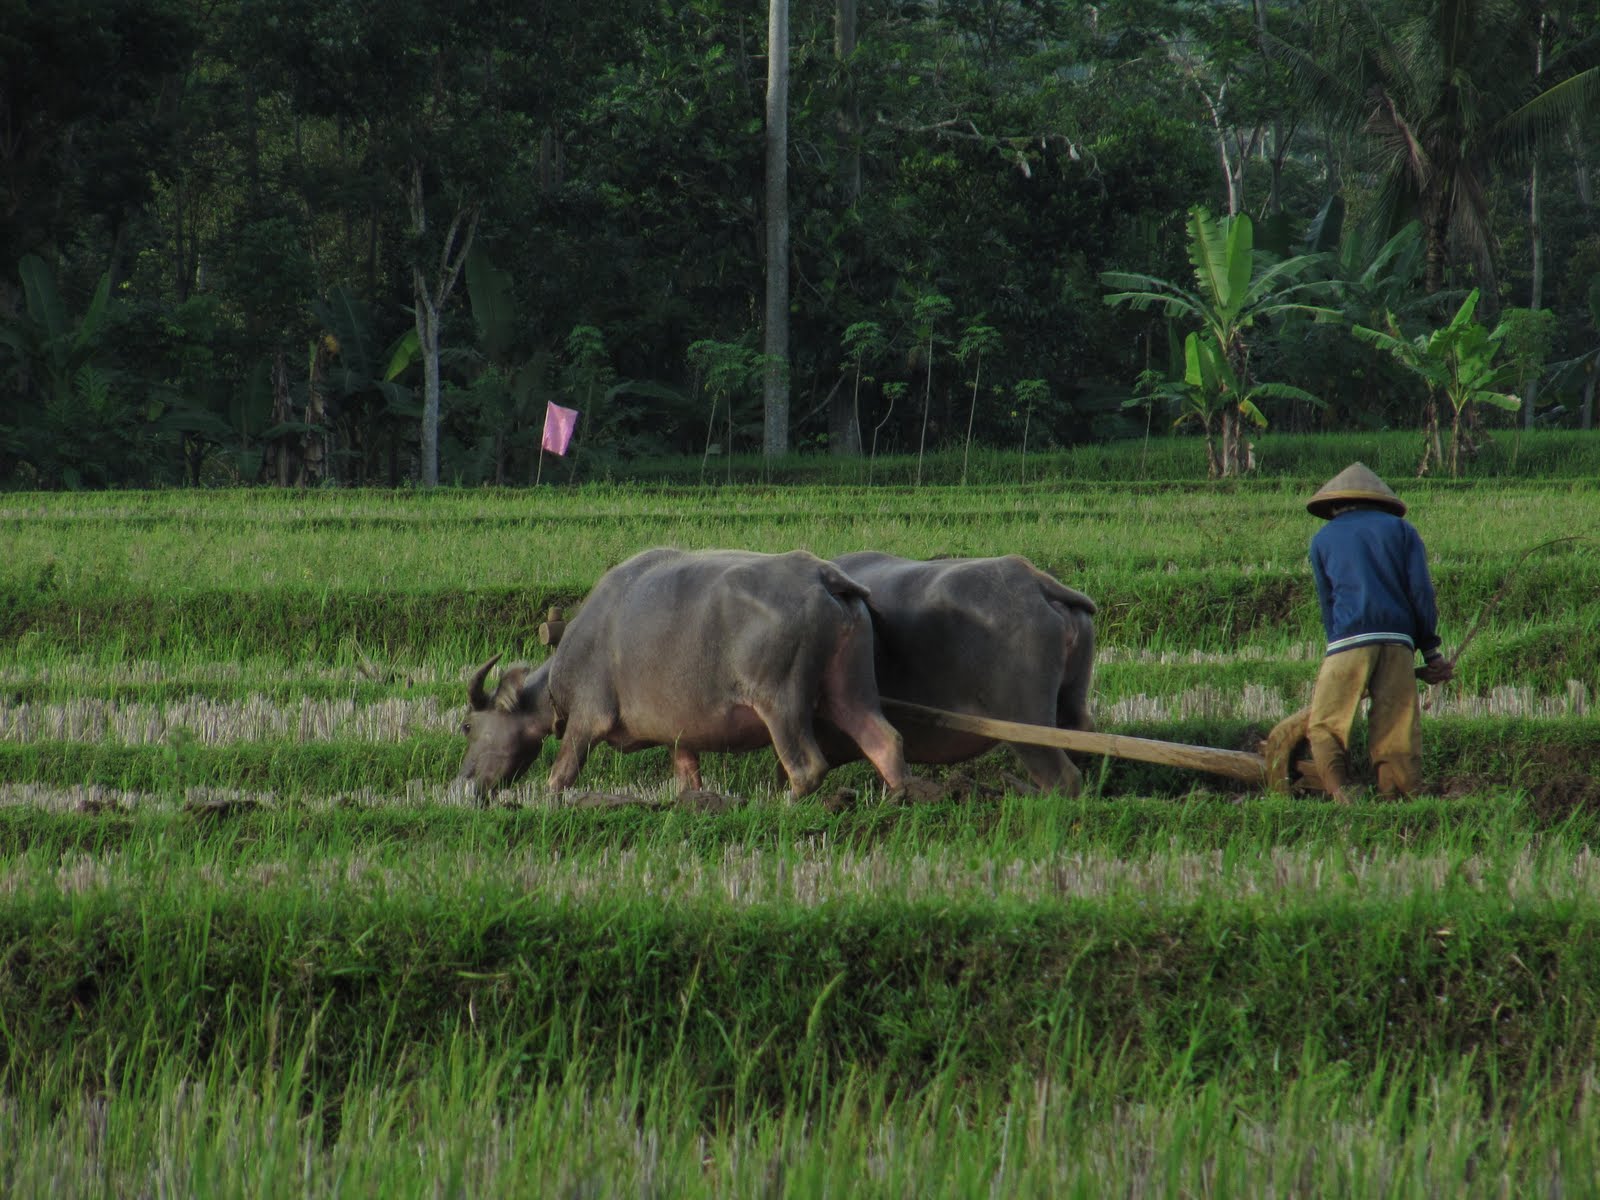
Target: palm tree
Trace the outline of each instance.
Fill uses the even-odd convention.
[[[1190,386],[1218,399],[1222,439],[1220,463],[1213,461],[1213,472],[1228,475],[1244,472],[1247,461],[1246,446],[1240,435],[1240,417],[1260,418],[1253,397],[1288,394],[1256,385],[1249,376],[1246,332],[1259,320],[1298,314],[1321,318],[1338,318],[1337,310],[1312,302],[1333,288],[1326,280],[1302,280],[1326,259],[1324,255],[1301,255],[1279,261],[1254,251],[1252,222],[1246,213],[1216,221],[1205,209],[1196,206],[1189,214],[1189,255],[1197,287],[1192,291],[1176,282],[1149,275],[1106,271],[1101,278],[1105,286],[1122,289],[1104,297],[1106,305],[1125,303],[1140,311],[1160,304],[1166,316],[1200,324],[1207,352],[1186,345],[1186,359],[1196,379]],[[1210,417],[1202,421],[1209,443]]]
[[[1600,38],[1587,38],[1535,68],[1544,4],[1518,0],[1329,0],[1337,31],[1332,56],[1322,61],[1305,49],[1268,38],[1272,51],[1292,64],[1313,103],[1331,125],[1365,132],[1377,148],[1383,180],[1376,216],[1391,233],[1413,217],[1421,221],[1426,251],[1425,286],[1431,294],[1443,288],[1450,235],[1454,233],[1481,258],[1486,285],[1492,284],[1493,248],[1486,187],[1496,169],[1524,166],[1545,142],[1562,133],[1566,122],[1600,100]]]

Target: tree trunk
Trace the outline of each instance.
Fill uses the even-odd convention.
[[[837,388],[828,399],[829,419],[829,447],[832,455],[858,457],[862,452],[862,440],[859,410],[860,373],[858,369],[853,388],[848,390],[842,387]]]
[[[309,428],[302,436],[298,484],[302,486],[315,486],[326,477],[327,455],[327,440],[326,435],[327,413],[322,387],[331,357],[327,341],[319,338],[311,366],[304,419]]]
[[[1540,177],[1539,162],[1535,159],[1530,169],[1529,207],[1530,211],[1531,265],[1532,270],[1530,308],[1536,312],[1541,308],[1544,279],[1542,243]],[[1538,373],[1534,372],[1522,381],[1522,411],[1524,429],[1534,428],[1534,415],[1539,384]]]
[[[1268,211],[1274,214],[1282,213],[1281,182],[1286,149],[1281,111],[1275,106],[1271,128],[1272,142],[1272,152],[1269,160],[1270,172]],[[1254,0],[1253,6],[1258,32],[1258,43],[1264,66],[1270,68],[1271,60],[1267,50],[1266,0]]]
[[[1543,278],[1544,270],[1542,245],[1540,174],[1538,157],[1536,153],[1530,166],[1529,183],[1529,206],[1531,269],[1530,308],[1536,312],[1542,307]],[[1522,415],[1524,428],[1531,430],[1534,426],[1534,417],[1539,381],[1536,371],[1532,376],[1522,379]],[[1544,64],[1544,44],[1547,14],[1541,10],[1537,29],[1535,49],[1535,76],[1536,82],[1542,75]]]
[[[967,481],[971,442],[975,419],[976,404],[979,392],[979,380],[981,376],[981,367],[982,355],[980,350],[976,361],[971,404],[969,408],[969,418],[964,449],[961,483],[964,487]]]
[[[1594,203],[1592,184],[1588,164],[1588,151],[1582,135],[1581,127],[1576,119],[1571,122],[1568,143],[1573,155],[1576,192],[1584,207],[1592,207]]]
[[[858,143],[859,107],[849,61],[856,47],[857,0],[835,0],[834,51],[843,82],[836,122],[842,149],[838,165],[838,185],[842,206],[848,208],[858,200],[861,192],[861,159]],[[829,445],[831,453],[837,456],[859,457],[863,449],[859,414],[860,366],[858,362],[854,388],[847,397],[843,388],[834,390],[829,402]]]
[[[1222,441],[1220,471],[1221,477],[1228,477],[1236,474],[1239,457],[1239,415],[1235,409],[1230,406],[1225,407],[1221,415],[1221,427]]]
[[[1437,397],[1430,392],[1424,408],[1424,453],[1415,474],[1419,477],[1426,475],[1434,463],[1443,468],[1444,462],[1439,424]]]
[[[421,434],[421,481],[424,487],[436,487],[438,480],[438,434],[440,398],[440,315],[461,273],[472,246],[479,215],[476,207],[458,207],[442,240],[437,277],[430,283],[419,261],[413,261],[412,272],[415,318],[424,370],[424,405]],[[412,160],[408,193],[413,237],[420,242],[427,231],[428,222],[421,160]]]
[[[858,140],[859,122],[859,103],[849,60],[855,51],[857,39],[857,0],[836,0],[835,19],[835,53],[844,81],[837,120],[840,136],[846,148],[840,163],[840,186],[846,205],[853,204],[860,196],[862,189],[862,166]]]
[[[1600,364],[1593,364],[1583,390],[1584,397],[1581,415],[1581,428],[1586,431],[1592,430],[1595,404],[1596,382],[1600,374]]]
[[[1221,168],[1227,192],[1228,216],[1235,216],[1239,212],[1242,201],[1241,191],[1238,180],[1242,173],[1242,166],[1237,176],[1229,155],[1226,137],[1218,109],[1209,96],[1202,90],[1201,94],[1210,110],[1214,129],[1214,136],[1218,151]]]
[[[789,225],[787,175],[788,0],[769,0],[766,172],[766,265],[764,397],[764,456],[769,459],[789,452]]]
[[[920,487],[922,480],[922,472],[931,399],[931,389],[933,350],[933,338],[930,330],[926,367],[924,399],[915,484]]]
[[[432,305],[420,271],[414,271],[414,289],[416,324],[424,372],[424,399],[421,430],[421,484],[431,489],[438,483],[438,434],[440,399],[440,382],[438,314]]]
[[[1448,250],[1448,216],[1441,200],[1436,199],[1426,207],[1427,216],[1423,226],[1426,246],[1425,277],[1425,292],[1433,296],[1443,289],[1445,264]]]

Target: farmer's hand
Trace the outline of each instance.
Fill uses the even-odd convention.
[[[1416,669],[1416,676],[1427,684],[1438,685],[1450,681],[1454,674],[1454,667],[1452,662],[1441,655],[1435,654],[1427,657],[1424,667]]]

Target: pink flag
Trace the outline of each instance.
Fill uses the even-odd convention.
[[[579,414],[577,410],[571,409],[549,402],[547,408],[543,432],[542,449],[560,456],[564,456],[572,439]]]

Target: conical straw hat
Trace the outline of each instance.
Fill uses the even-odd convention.
[[[1372,503],[1400,517],[1407,512],[1406,506],[1384,481],[1362,463],[1355,462],[1327,482],[1307,503],[1309,513],[1324,519],[1332,518],[1335,505],[1353,502]]]

